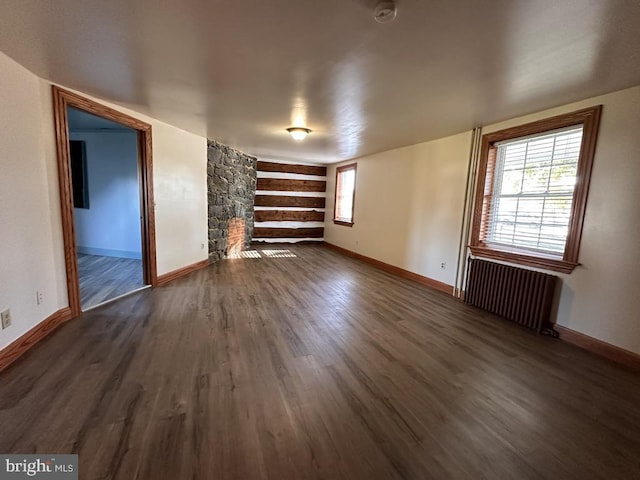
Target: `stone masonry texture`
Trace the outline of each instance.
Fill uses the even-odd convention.
[[[208,163],[207,167],[208,199],[209,253],[209,261],[214,262],[224,257],[227,251],[227,242],[229,234],[229,221],[234,218],[243,218],[245,222],[245,234],[244,243],[247,248],[251,241],[254,225],[254,204],[256,185],[256,167],[257,159],[213,140],[208,140]]]

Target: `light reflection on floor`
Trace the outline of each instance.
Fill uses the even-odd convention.
[[[265,257],[274,258],[295,258],[296,256],[294,253],[289,250],[262,250],[262,252]]]
[[[289,250],[285,249],[283,250],[248,250],[232,253],[226,257],[229,259],[246,258],[252,259],[261,258],[296,258],[296,255]]]

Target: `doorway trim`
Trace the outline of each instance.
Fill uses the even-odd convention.
[[[141,227],[143,270],[145,283],[154,287],[158,284],[157,273],[152,159],[152,126],[147,123],[77,94],[53,85],[52,88],[60,198],[67,284],[67,288],[72,318],[81,315],[81,306],[73,205],[73,198],[69,149],[69,135],[67,107],[73,107],[109,120],[114,121],[137,131],[138,147],[138,158],[141,204]]]

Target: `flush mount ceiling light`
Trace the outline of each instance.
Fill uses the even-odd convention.
[[[397,12],[397,8],[394,1],[383,1],[379,2],[374,11],[374,18],[376,22],[381,23],[387,23],[391,22],[396,18]]]
[[[307,128],[301,127],[290,127],[286,129],[294,140],[299,141],[303,141],[310,132],[311,134],[311,130]]]

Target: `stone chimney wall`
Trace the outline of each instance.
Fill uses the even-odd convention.
[[[244,239],[244,246],[248,247],[253,236],[254,220],[254,205],[256,185],[256,158],[248,155],[212,140],[208,140],[208,203],[209,243],[209,259],[212,263],[224,257],[228,254],[229,221],[238,218],[244,219],[245,226]]]

